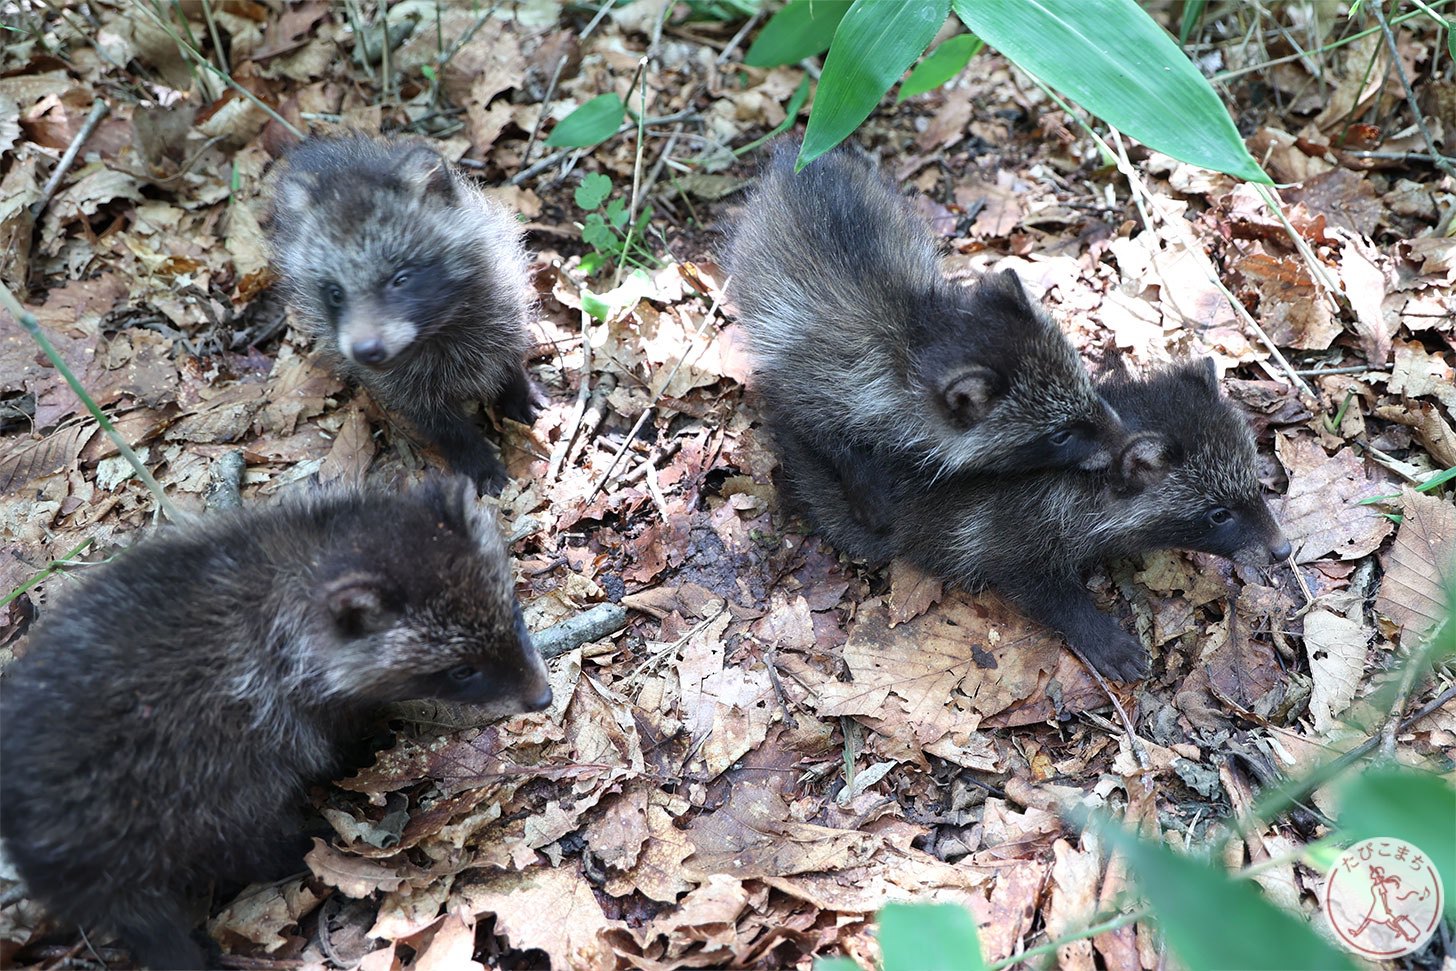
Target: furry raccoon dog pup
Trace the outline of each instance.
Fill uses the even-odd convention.
[[[439,449],[454,470],[472,476],[481,488],[497,493],[507,480],[503,464],[461,407],[468,400],[495,404],[502,415],[529,426],[536,416],[535,393],[522,363],[529,343],[526,327],[533,300],[519,225],[504,208],[488,200],[472,183],[423,142],[350,134],[306,139],[284,157],[268,226],[275,264],[290,302],[312,332],[325,357],[343,374],[365,387],[384,408],[403,416]]]
[[[457,478],[425,485],[403,496],[359,492],[327,494],[213,517],[146,540],[86,574],[36,628],[27,652],[0,681],[0,837],[33,896],[58,916],[77,924],[117,932],[147,968],[201,968],[206,958],[191,931],[190,902],[213,881],[272,879],[300,862],[303,789],[340,771],[341,749],[358,739],[379,704],[403,699],[438,698],[477,704],[498,715],[544,709],[552,699],[545,667],[526,632],[513,591],[510,561],[493,516],[475,510],[473,483]]]
[[[1287,559],[1291,548],[1269,510],[1255,474],[1255,443],[1247,424],[1219,390],[1211,359],[1171,367],[1142,379],[1121,377],[1102,383],[1098,389],[1123,418],[1132,435],[1112,470],[1098,473],[1033,473],[1015,477],[961,476],[918,491],[903,489],[904,514],[897,519],[895,550],[929,570],[971,588],[993,588],[1033,619],[1056,629],[1104,675],[1130,681],[1147,673],[1146,648],[1111,616],[1096,609],[1082,576],[1100,561],[1165,548],[1203,551],[1253,566]]]
[[[795,145],[780,142],[729,243],[730,293],[750,334],[761,401],[773,431],[815,446],[836,468],[852,495],[873,494],[876,483],[862,474],[857,452],[877,449],[921,463],[929,475],[966,471],[1009,472],[1046,468],[1106,468],[1124,437],[1118,417],[1098,396],[1080,358],[1059,328],[1035,306],[1013,272],[991,273],[969,288],[943,278],[936,243],[927,225],[861,150],[841,146],[794,174]]]

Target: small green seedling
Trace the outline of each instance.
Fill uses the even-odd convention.
[[[627,225],[629,216],[626,200],[620,195],[612,196],[613,185],[609,177],[600,173],[591,173],[584,177],[574,193],[574,202],[588,214],[580,227],[583,241],[595,251],[582,259],[581,267],[589,276],[617,262],[635,266],[658,265],[659,261],[640,244],[653,211],[650,207],[645,207],[629,231]]]

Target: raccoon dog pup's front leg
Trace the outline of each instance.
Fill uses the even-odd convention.
[[[552,702],[547,671],[522,622],[508,552],[491,513],[477,506],[472,482],[457,476],[403,493],[327,491],[268,507],[240,509],[162,531],[95,567],[48,608],[31,635],[28,649],[0,682],[0,837],[30,893],[54,914],[87,928],[118,931],[141,963],[153,968],[201,968],[206,957],[190,933],[189,902],[212,883],[247,882],[274,874],[298,838],[306,788],[334,778],[381,704],[428,697],[474,705],[487,717],[541,710]]]
[[[442,451],[455,469],[474,476],[481,487],[497,492],[506,480],[503,466],[485,444],[465,441],[480,434],[457,420],[463,405],[473,401],[495,404],[504,416],[529,425],[535,418],[535,396],[522,364],[529,342],[526,328],[534,302],[519,226],[505,209],[487,198],[424,142],[351,133],[306,139],[283,157],[267,226],[275,264],[292,307],[311,331],[322,356],[341,372],[364,387],[386,410],[409,417]]]

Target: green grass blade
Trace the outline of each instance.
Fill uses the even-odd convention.
[[[756,67],[771,67],[795,63],[827,50],[837,27],[851,6],[850,0],[792,0],[769,20],[745,54],[743,64]]]
[[[897,99],[897,103],[934,89],[946,83],[960,73],[974,56],[984,47],[984,42],[972,34],[961,34],[950,38],[941,44],[921,61],[901,85]]]
[[[878,914],[883,971],[981,971],[985,968],[974,918],[963,906],[947,903],[914,904],[904,903],[889,903]]]
[[[904,0],[898,3],[881,0],[857,0],[840,23],[824,65],[797,165],[799,169],[843,140],[869,115],[881,98],[925,50],[946,19],[950,0]]]
[[[556,125],[545,144],[549,147],[589,147],[601,143],[616,133],[626,116],[626,106],[616,93],[607,93],[595,97],[583,104]]]
[[[1179,36],[1179,46],[1186,46],[1196,27],[1206,7],[1206,0],[1186,0],[1180,23]]]
[[[1456,791],[1437,776],[1398,767],[1375,767],[1354,778],[1343,791],[1338,822],[1341,835],[1357,841],[1369,838],[1395,838],[1411,843],[1428,855],[1447,888],[1456,887]],[[1443,907],[1448,918],[1456,919],[1456,892],[1447,891]]]
[[[1252,881],[1233,879],[1217,865],[1177,853],[1159,843],[1143,840],[1112,825],[1101,828],[1108,840],[1123,853],[1144,898],[1149,902],[1151,914],[1179,962],[1190,971],[1219,971],[1235,967],[1247,971],[1354,971],[1354,963],[1300,918],[1287,913],[1266,899]]]
[[[953,0],[954,10],[967,27],[1022,68],[1142,144],[1183,161],[1258,183],[1273,184],[1248,152],[1230,116],[1209,84],[1170,38],[1133,0]]]

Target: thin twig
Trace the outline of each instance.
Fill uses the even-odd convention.
[[[1378,21],[1391,56],[1395,70],[1405,93],[1406,100],[1413,114],[1415,123],[1422,135],[1434,164],[1448,176],[1456,178],[1456,167],[1443,157],[1436,147],[1403,66],[1395,39],[1385,16],[1381,2],[1371,3],[1370,8]]]
[[[667,376],[657,394],[657,398],[643,410],[626,437],[624,446],[615,457],[604,474],[587,497],[586,502],[590,502],[607,484],[623,458],[630,450],[627,446],[635,439],[648,418],[654,411],[658,400],[665,392],[693,349],[693,345],[716,315],[720,304],[721,293],[715,296],[711,305],[689,343]],[[727,289],[726,281],[723,290]]]
[[[1346,375],[1370,372],[1383,373],[1383,369],[1364,365],[1354,365],[1337,367],[1305,369],[1296,370],[1294,373],[1302,377],[1314,377],[1332,375]]]
[[[574,433],[575,440],[569,447],[567,457],[568,463],[574,463],[591,438],[595,435],[605,421],[609,409],[608,398],[617,386],[618,378],[616,373],[608,371],[602,374],[588,401],[581,420],[579,430]]]
[[[543,99],[540,104],[540,108],[521,160],[523,165],[528,162],[538,138],[541,126],[546,116],[570,52],[564,51],[558,59]],[[597,12],[580,34],[578,43],[584,43],[604,18],[613,5],[609,0],[605,0]]]
[[[650,59],[645,54],[639,61],[636,76],[633,81],[633,88],[640,84],[639,95],[639,110],[637,120],[637,134],[633,172],[633,179],[622,251],[623,259],[618,261],[614,274],[614,287],[620,286],[623,271],[626,267],[626,257],[630,250],[635,232],[642,172],[647,87],[646,70]],[[631,91],[629,87],[629,99]]]
[[[559,474],[571,445],[577,434],[581,420],[585,412],[590,391],[591,359],[591,347],[588,332],[591,317],[583,310],[579,312],[581,317],[582,363],[580,372],[581,377],[571,419],[570,431],[562,436],[548,463],[547,483],[554,482]]]
[[[108,436],[145,486],[152,492],[160,508],[170,520],[177,522],[183,517],[167,497],[163,489],[105,414],[90,396],[42,330],[36,317],[22,306],[8,288],[0,282],[0,304],[26,330]]]
[[[73,164],[83,146],[109,111],[109,105],[100,97],[93,102],[89,115],[75,136],[45,184],[38,199],[31,207],[32,217],[38,219],[57,189],[60,183]]]

